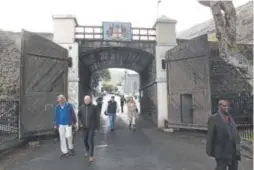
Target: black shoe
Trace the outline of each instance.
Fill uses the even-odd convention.
[[[68,153],[64,153],[66,154],[62,154],[60,157],[61,160],[62,158],[70,156],[70,154]]]
[[[73,150],[75,149],[71,149],[70,151],[69,149],[69,154],[72,156],[76,155],[75,151]]]

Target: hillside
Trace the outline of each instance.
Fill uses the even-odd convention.
[[[244,44],[253,44],[253,1],[251,1],[241,6],[236,8],[237,16],[237,43]],[[216,39],[215,36],[215,25],[213,19],[211,19],[196,25],[184,31],[180,32],[177,36],[178,38],[183,39],[190,39],[199,36],[199,35],[208,34],[210,40],[214,41]],[[208,7],[207,10],[211,10]]]

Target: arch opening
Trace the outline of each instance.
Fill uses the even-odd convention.
[[[139,96],[140,82],[140,78],[139,73],[136,72],[132,70],[120,68],[110,68],[106,69],[95,71],[92,75],[91,82],[91,88],[93,92],[94,95],[97,96],[101,94],[105,94],[107,93],[114,94],[120,96],[124,95],[127,96],[133,95],[133,96],[137,97]]]
[[[83,104],[83,97],[88,94],[91,95],[93,89],[91,86],[92,74],[100,70],[112,68],[118,68],[132,70],[138,73],[139,77],[139,81],[136,86],[137,86],[138,92],[150,83],[155,80],[154,71],[155,64],[154,59],[155,61],[154,55],[145,51],[138,49],[126,47],[105,47],[101,48],[96,48],[92,50],[88,50],[85,52],[80,53],[79,58],[79,104]],[[140,102],[141,108],[142,110],[142,104],[145,102]],[[146,102],[148,105],[150,104]]]

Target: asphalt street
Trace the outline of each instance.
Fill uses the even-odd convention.
[[[213,170],[215,166],[215,163],[213,159],[206,156],[205,151],[205,144],[204,135],[190,132],[181,132],[171,133],[161,132],[148,120],[138,119],[137,124],[137,131],[133,132],[128,129],[128,119],[125,113],[118,113],[117,119],[116,132],[109,132],[108,125],[108,118],[102,113],[102,126],[101,130],[96,132],[95,141],[96,145],[95,150],[95,162],[88,164],[88,158],[84,156],[84,148],[81,134],[78,133],[75,137],[75,145],[76,155],[59,160],[60,153],[59,141],[54,141],[53,139],[43,140],[40,145],[35,147],[27,146],[17,150],[5,156],[0,162],[0,169],[13,170]],[[242,159],[239,170],[253,170],[253,165],[252,160],[245,158]],[[105,102],[109,101],[110,96],[105,97]],[[119,97],[116,98],[119,104]]]

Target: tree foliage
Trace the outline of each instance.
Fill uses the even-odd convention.
[[[102,69],[104,70],[99,70],[94,73],[93,76],[95,80],[100,80],[100,79],[107,82],[111,80],[111,78],[110,71],[107,69]]]
[[[94,73],[93,73],[91,82],[93,87],[96,87],[97,86],[99,81],[102,80],[107,82],[111,80],[111,75],[109,70],[107,69],[102,69],[104,70],[99,70]]]
[[[118,91],[118,88],[115,86],[111,84],[107,84],[105,82],[102,86],[103,91],[106,91],[110,93],[116,91]]]

